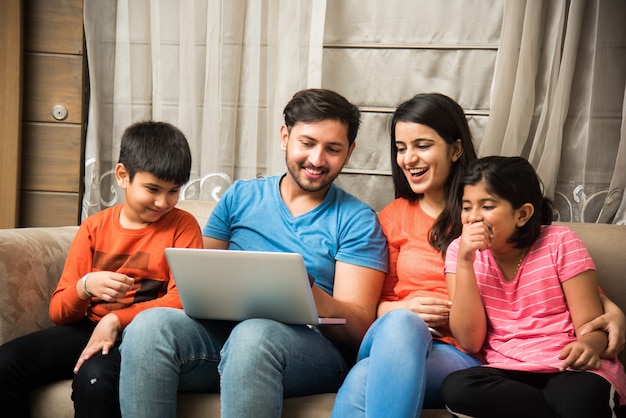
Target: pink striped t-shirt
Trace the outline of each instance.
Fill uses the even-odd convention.
[[[488,327],[483,352],[489,366],[505,369],[544,372],[555,372],[562,362],[558,357],[562,348],[576,339],[574,326],[567,305],[561,283],[587,270],[595,270],[595,265],[580,238],[569,228],[562,226],[543,226],[539,237],[531,246],[514,279],[509,282],[505,279],[490,250],[476,251],[474,268],[480,294],[487,315]],[[626,376],[622,364],[617,360],[602,360],[600,369],[591,371],[602,376],[614,386],[619,395],[622,404],[626,404]],[[456,239],[447,249],[445,273],[455,273],[460,239]]]

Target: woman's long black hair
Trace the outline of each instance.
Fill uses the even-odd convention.
[[[391,163],[395,197],[407,199],[411,201],[418,200],[421,196],[413,192],[402,170],[397,164],[397,152],[395,130],[397,122],[418,123],[429,127],[434,130],[450,145],[460,138],[462,147],[462,154],[458,160],[452,164],[451,172],[445,184],[446,206],[435,222],[430,232],[429,240],[431,245],[444,256],[450,242],[461,234],[462,226],[460,219],[461,202],[457,198],[456,192],[470,163],[477,159],[468,122],[461,106],[449,97],[438,93],[419,94],[400,104],[392,116],[390,128],[391,146]]]

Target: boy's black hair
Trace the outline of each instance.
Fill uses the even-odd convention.
[[[181,186],[189,180],[191,168],[191,152],[185,135],[176,127],[166,122],[150,121],[142,121],[133,124],[126,129],[122,136],[118,163],[122,163],[129,174],[129,179],[132,183],[135,174],[139,172],[147,172],[164,181],[170,181]]]
[[[400,104],[392,116],[390,127],[390,139],[392,176],[396,198],[403,198],[413,201],[417,200],[422,196],[413,192],[402,170],[397,163],[397,151],[395,129],[398,122],[416,123],[430,127],[449,144],[453,144],[457,140],[461,140],[462,154],[458,160],[452,164],[451,172],[445,184],[446,206],[433,225],[429,235],[429,243],[444,256],[448,246],[456,237],[460,236],[462,229],[460,218],[461,202],[457,199],[456,192],[470,162],[474,161],[477,157],[467,119],[461,106],[448,96],[438,93],[424,93],[416,95]]]
[[[348,129],[348,139],[349,145],[353,144],[357,135],[360,123],[360,112],[358,108],[341,95],[333,91],[325,89],[307,89],[297,92],[287,104],[284,109],[283,113],[285,124],[289,130],[298,122],[311,123],[329,119],[337,120],[347,125]]]
[[[519,157],[488,156],[477,160],[470,166],[464,179],[462,188],[466,185],[475,185],[484,180],[488,192],[508,201],[515,210],[527,203],[533,204],[534,212],[530,219],[507,241],[515,244],[516,248],[527,248],[539,237],[541,225],[551,225],[553,213],[551,200],[543,196],[543,185],[532,165],[526,159]],[[459,199],[463,196],[461,191]]]

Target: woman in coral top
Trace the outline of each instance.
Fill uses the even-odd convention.
[[[449,190],[455,190],[467,167],[476,157],[469,127],[462,108],[452,99],[440,94],[419,94],[401,104],[394,113],[391,122],[391,140],[392,170],[396,199],[381,211],[379,218],[389,245],[389,272],[385,281],[378,309],[378,317],[361,344],[358,360],[338,393],[333,412],[334,417],[372,416],[419,417],[422,407],[440,407],[439,386],[444,377],[452,371],[482,364],[479,358],[464,352],[453,338],[447,325],[450,306],[443,270],[444,264],[442,255],[451,239],[461,233],[460,224],[453,215],[459,211],[459,204]]]
[[[396,199],[381,211],[379,218],[389,245],[389,272],[386,278],[378,308],[378,318],[366,334],[360,348],[357,361],[338,392],[332,417],[419,417],[423,408],[444,408],[440,393],[441,382],[449,373],[481,364],[481,359],[464,351],[452,335],[447,324],[451,305],[444,275],[444,255],[450,242],[461,234],[460,211],[461,205],[454,193],[463,177],[468,166],[476,157],[469,127],[463,109],[450,97],[435,93],[417,95],[401,104],[393,114],[390,127],[392,171]],[[615,356],[624,343],[624,315],[615,304],[604,298],[606,314],[587,327],[605,327],[613,338],[608,354]]]

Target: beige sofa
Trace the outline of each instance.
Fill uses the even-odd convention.
[[[48,316],[48,300],[60,276],[67,251],[78,227],[49,227],[45,228],[0,229],[0,288],[4,290],[0,294],[0,344],[21,335],[51,326]],[[626,226],[587,224],[567,224],[577,231],[587,245],[597,265],[601,285],[609,295],[622,309],[626,310],[626,252],[622,246],[626,244]],[[56,418],[73,417],[73,407],[70,397],[71,381],[62,381],[41,388],[32,394],[32,417],[37,418]],[[313,396],[284,399],[283,417],[329,417],[334,399],[334,393]],[[219,394],[192,394],[180,393],[179,398],[178,417],[219,417]],[[202,227],[214,205],[208,202],[180,201],[179,206],[194,214]],[[444,410],[424,410],[421,417],[434,418],[451,416]]]

